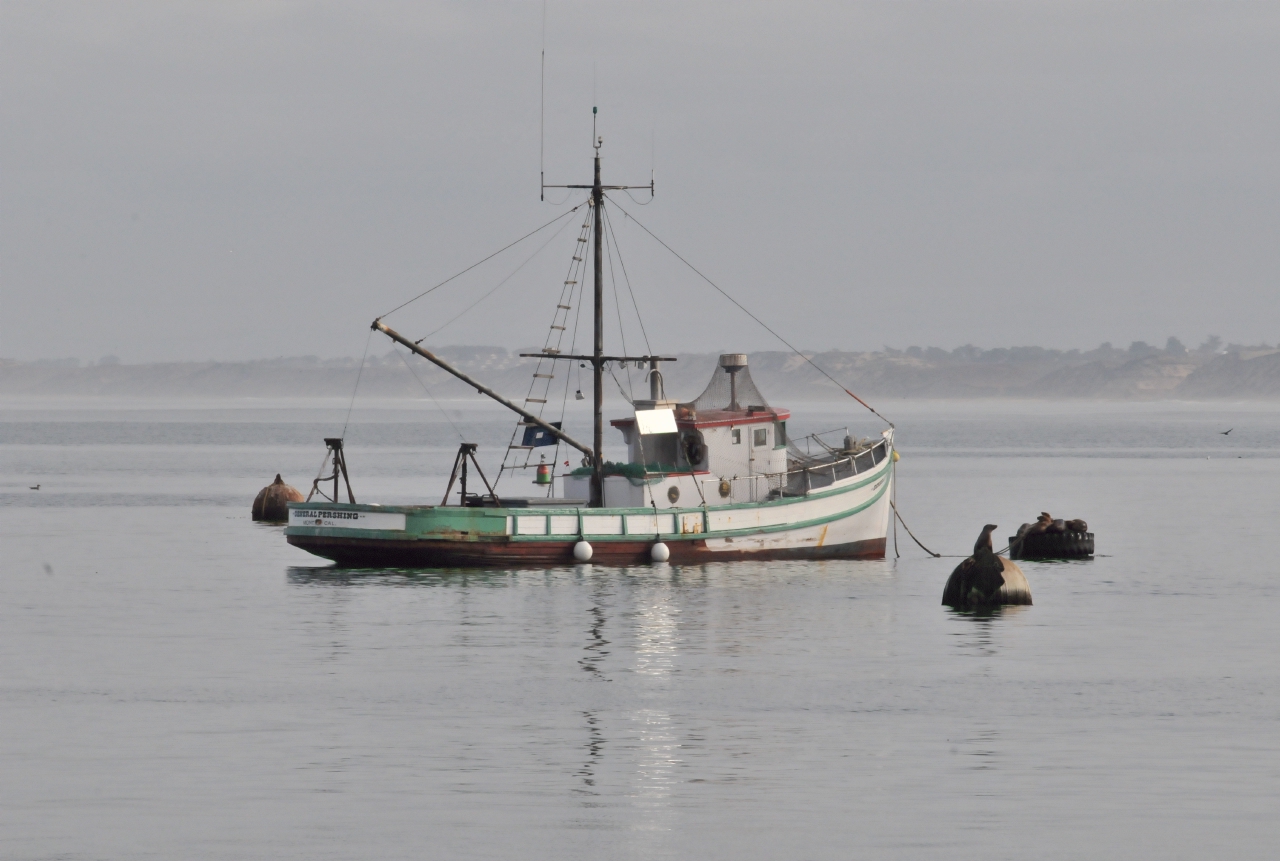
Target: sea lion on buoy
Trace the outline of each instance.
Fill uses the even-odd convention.
[[[1035,523],[1029,525],[1024,534],[1039,534],[1045,532],[1053,522],[1052,516],[1047,512],[1042,512],[1040,516]]]
[[[994,553],[990,535],[998,526],[989,523],[983,529],[974,547],[973,555],[960,563],[952,573],[944,589],[942,604],[957,609],[969,610],[1014,604],[1032,604],[1028,583],[1020,568],[1009,560]]]
[[[1065,526],[1068,532],[1083,533],[1089,532],[1087,522],[1082,519],[1073,519],[1065,522]]]

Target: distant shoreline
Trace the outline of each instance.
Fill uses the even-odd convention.
[[[1106,345],[1093,351],[1051,351],[1038,348],[881,351],[860,353],[833,351],[806,355],[862,397],[924,399],[1036,398],[1058,399],[1151,400],[1280,399],[1280,350],[1243,348],[1226,351],[1157,349],[1140,344],[1123,351]],[[177,362],[144,364],[0,361],[0,397],[266,398],[350,398],[359,370],[358,360],[304,357],[240,362]],[[473,390],[427,362],[414,358],[413,375],[397,355],[369,358],[359,380],[361,398],[416,399],[430,395],[443,400],[474,397]],[[848,396],[799,357],[784,352],[751,353],[750,372],[763,395],[780,403],[837,401]],[[500,347],[447,347],[436,350],[447,360],[494,388],[516,397],[528,389],[534,362]],[[698,396],[716,364],[716,354],[676,354],[679,360],[663,367],[668,396],[685,401]],[[638,393],[645,388],[641,369],[615,368],[618,384]],[[567,391],[562,376],[553,385],[559,396],[572,399],[580,369],[560,367],[556,374],[569,374]],[[609,380],[610,400],[618,387]]]

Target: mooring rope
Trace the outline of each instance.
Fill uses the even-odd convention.
[[[932,557],[938,558],[942,558],[942,554],[934,552],[921,543],[919,539],[912,532],[899,513],[895,503],[891,499],[890,504],[898,521],[901,522],[908,534],[918,546]]]

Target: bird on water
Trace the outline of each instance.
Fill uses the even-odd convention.
[[[31,490],[40,490],[41,485],[37,483],[37,485],[28,487]]]

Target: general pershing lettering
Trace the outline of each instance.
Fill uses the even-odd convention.
[[[330,520],[349,519],[354,520],[360,518],[361,512],[331,511],[325,511],[295,510],[293,514],[304,519],[321,518]]]

